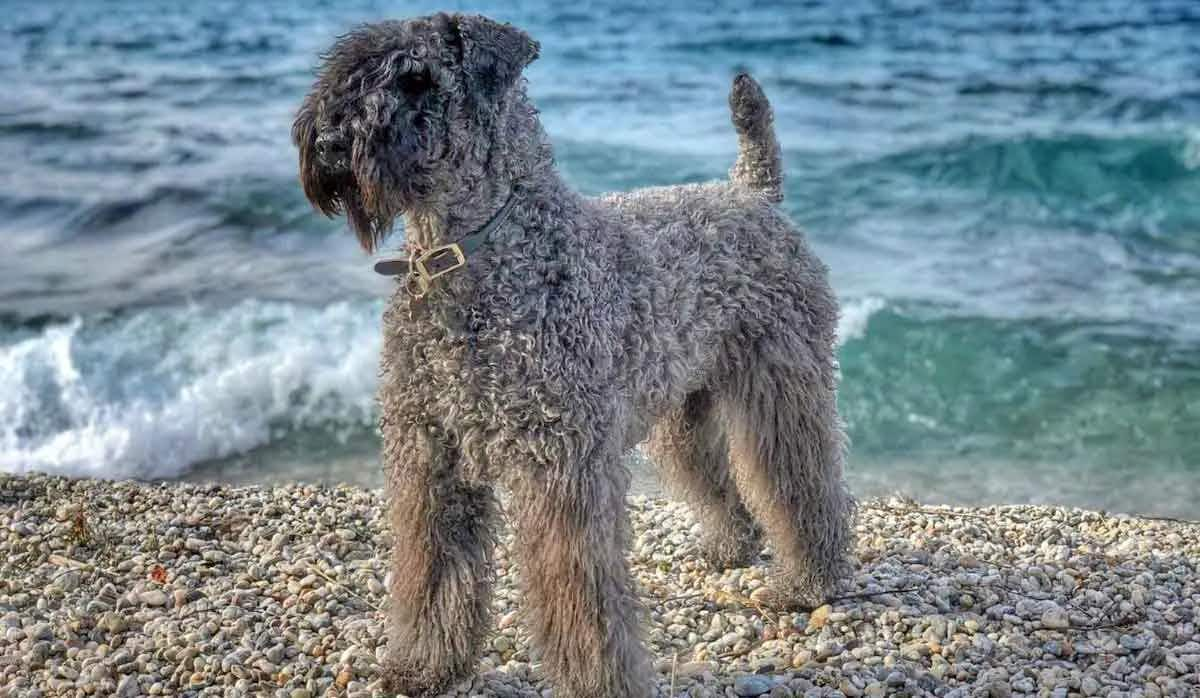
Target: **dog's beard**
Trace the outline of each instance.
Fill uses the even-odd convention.
[[[429,172],[422,169],[413,169],[394,175],[396,179],[362,181],[359,177],[348,176],[344,181],[346,186],[340,190],[338,197],[350,226],[364,248],[370,253],[389,234],[397,218],[419,208],[429,199],[433,191],[433,179]]]

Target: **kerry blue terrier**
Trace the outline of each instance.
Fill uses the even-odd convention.
[[[729,101],[741,149],[728,181],[652,188],[589,199],[571,190],[556,172],[550,145],[520,75],[539,47],[523,30],[478,16],[442,14],[364,26],[335,42],[293,124],[305,194],[327,215],[343,213],[369,252],[403,215],[410,256],[386,313],[379,397],[394,541],[387,684],[410,695],[432,695],[471,673],[489,629],[491,556],[500,509],[493,487],[504,490],[523,580],[525,620],[559,696],[582,698],[644,698],[654,689],[640,634],[639,607],[625,557],[630,532],[624,502],[630,477],[621,457],[642,440],[700,518],[705,532],[700,547],[713,565],[747,565],[760,549],[760,530],[774,550],[773,598],[781,604],[817,604],[846,571],[853,505],[842,479],[844,438],[836,410],[835,334],[838,310],[824,267],[780,209],[782,169],[770,107],[758,84],[745,74],[735,79]]]

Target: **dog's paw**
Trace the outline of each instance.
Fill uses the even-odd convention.
[[[751,598],[764,608],[779,612],[810,611],[826,603],[832,585],[818,583],[810,579],[797,580],[794,576],[776,571],[769,578],[766,584],[751,592]]]
[[[445,674],[440,674],[406,664],[393,662],[385,665],[382,671],[382,688],[386,694],[400,698],[431,698],[445,692],[452,682],[452,677]]]
[[[705,536],[698,544],[698,551],[701,557],[710,568],[718,571],[750,566],[755,562],[759,555],[761,547],[756,539],[747,540],[728,537]]]
[[[719,528],[709,525],[702,528],[702,533],[697,543],[699,555],[710,568],[718,571],[750,566],[756,562],[763,553],[762,534],[759,528],[752,522],[739,523],[735,521]]]

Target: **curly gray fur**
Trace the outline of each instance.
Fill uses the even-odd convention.
[[[369,25],[341,38],[330,52],[293,125],[305,193],[325,214],[345,213],[364,247],[372,250],[402,214],[410,242],[426,247],[460,239],[492,216],[519,184],[521,192],[510,217],[461,269],[442,278],[419,302],[398,288],[385,314],[379,399],[394,539],[388,687],[410,695],[431,695],[469,674],[489,627],[490,559],[496,515],[493,486],[505,490],[523,579],[525,620],[561,697],[629,698],[649,695],[654,684],[640,636],[639,608],[624,555],[630,533],[623,501],[630,481],[621,456],[644,439],[706,526],[704,549],[714,564],[746,564],[758,550],[759,525],[774,548],[779,603],[815,604],[845,575],[854,505],[842,482],[844,440],[835,402],[837,305],[824,266],[773,202],[780,200],[781,166],[767,99],[748,75],[735,80],[730,100],[741,149],[729,181],[648,189],[587,199],[571,190],[553,168],[552,152],[519,73],[539,49],[523,31],[477,16],[443,15]]]

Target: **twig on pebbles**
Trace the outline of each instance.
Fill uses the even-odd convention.
[[[309,564],[309,570],[326,580],[329,583],[339,587],[369,607],[379,612],[382,612],[382,607],[372,602],[364,597],[352,588],[332,577],[315,565]]]
[[[843,601],[865,599],[894,594],[922,591],[925,587],[902,587],[904,588],[889,589],[873,592],[867,592],[850,594],[831,598],[826,600],[825,604],[830,605]]]
[[[916,506],[895,507],[883,504],[863,504],[860,508],[896,514],[918,514],[956,518],[966,518],[977,519],[991,522],[995,519],[994,515],[947,510]]]
[[[1179,518],[1167,516],[1138,516],[1138,518],[1145,520],[1172,523],[1190,526],[1200,526],[1200,521]]]
[[[76,560],[57,554],[50,554],[47,561],[56,566],[67,568],[64,572],[73,569],[84,571],[92,571],[106,575],[113,578],[119,578],[118,574],[112,571],[108,570],[93,563],[89,563]]]

